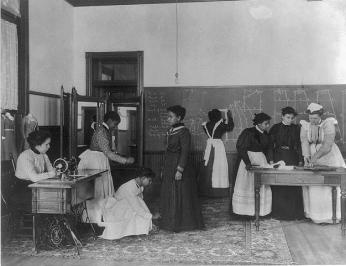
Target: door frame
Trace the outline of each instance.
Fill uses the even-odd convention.
[[[142,51],[126,51],[118,52],[115,51],[111,52],[85,52],[86,62],[86,93],[90,98],[93,93],[93,85],[92,68],[92,64],[94,59],[100,59],[123,58],[135,58],[137,61],[137,93],[136,91],[137,97],[130,99],[121,99],[111,102],[107,101],[107,105],[106,110],[110,110],[112,108],[112,104],[115,103],[119,105],[121,104],[138,105],[138,130],[137,137],[139,138],[138,149],[138,164],[142,167],[144,160],[143,161],[144,151],[144,93],[143,84],[144,62],[143,64],[144,52]]]
[[[138,144],[137,142],[138,148],[137,146],[138,152],[137,150],[138,161],[138,165],[143,166],[143,158],[144,152],[143,148],[144,146],[143,123],[143,113],[142,109],[143,105],[143,101],[142,97],[138,97],[136,101],[136,99],[127,100],[129,99],[123,100],[113,101],[108,103],[107,106],[110,110],[112,110],[115,104],[117,107],[125,106],[132,107],[136,107],[137,109],[138,114],[137,123],[137,136]]]
[[[86,61],[86,95],[88,96],[92,96],[93,94],[93,86],[92,67],[92,63],[94,59],[102,59],[123,58],[135,58],[137,61],[138,72],[137,75],[137,96],[141,95],[143,91],[143,57],[144,53],[143,51],[139,51],[119,52],[114,51],[112,52],[87,52],[85,53]]]

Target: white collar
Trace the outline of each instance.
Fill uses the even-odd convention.
[[[179,133],[179,130],[183,128],[185,128],[185,127],[183,124],[182,126],[178,126],[178,127],[171,128],[167,131],[167,135],[173,135]]]
[[[256,130],[257,130],[261,133],[263,134],[265,132],[260,129],[259,128],[257,125],[255,126]]]
[[[103,122],[102,125],[108,129],[109,130],[110,130],[108,125],[106,124],[108,123]]]
[[[178,126],[178,127],[171,128],[171,132],[174,132],[181,129],[185,127],[183,124],[182,126]]]

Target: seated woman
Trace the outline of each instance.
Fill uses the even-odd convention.
[[[264,167],[270,167],[267,161],[267,156],[271,164],[273,162],[272,155],[272,146],[269,134],[266,132],[269,128],[271,117],[264,113],[255,114],[253,121],[254,127],[243,130],[237,141],[236,147],[241,160],[237,173],[234,191],[232,201],[233,212],[239,215],[244,215],[253,216],[255,213],[254,178],[254,174],[248,171],[251,167],[253,165]],[[271,213],[272,195],[270,186],[262,185],[260,189],[260,215],[264,216]]]
[[[158,215],[152,215],[143,199],[143,191],[145,187],[151,185],[154,174],[149,168],[143,168],[138,170],[134,178],[120,186],[113,197],[106,198],[101,205],[102,206],[101,213],[104,222],[97,223],[101,226],[105,227],[105,229],[100,237],[108,240],[118,239],[126,236],[148,234],[153,228],[152,219],[158,218]]]
[[[204,155],[204,160],[203,165],[200,170],[198,181],[199,185],[199,194],[210,197],[229,197],[229,186],[228,163],[224,144],[222,140],[223,133],[229,132],[234,129],[234,124],[231,112],[229,109],[225,120],[222,117],[221,111],[217,109],[212,109],[208,114],[209,121],[202,124],[204,131],[208,137],[206,148]]]
[[[17,162],[17,166],[16,170],[15,175],[19,179],[31,182],[35,182],[53,177],[57,174],[51,163],[46,153],[50,147],[51,137],[49,133],[40,131],[34,131],[29,134],[27,140],[29,144],[30,148],[22,152],[18,158]]]
[[[15,175],[19,179],[16,183],[16,191],[21,197],[16,201],[20,200],[19,204],[26,210],[31,210],[31,191],[28,187],[29,184],[42,180],[54,177],[56,176],[56,172],[51,163],[46,153],[50,147],[51,137],[49,133],[40,131],[32,131],[28,136],[27,141],[30,147],[31,148],[22,152],[19,156],[17,161],[17,165]]]
[[[302,126],[300,135],[302,146],[302,152],[304,157],[305,165],[312,167],[315,165],[324,165],[334,167],[346,167],[343,157],[338,147],[335,143],[335,138],[337,121],[335,118],[331,117],[322,120],[323,106],[312,102],[307,108],[307,112],[309,115],[309,122],[302,120],[300,122]],[[314,223],[332,223],[332,187],[324,186],[305,186],[303,190],[304,212],[306,217],[311,219]],[[337,196],[336,215],[337,221],[340,221],[341,216],[340,197],[340,187],[337,187]]]
[[[112,144],[112,130],[114,130],[120,122],[120,117],[117,112],[111,111],[104,115],[104,121],[102,125],[98,127],[92,137],[90,147],[78,157],[82,160],[79,162],[78,169],[98,169],[102,170],[107,169],[108,171],[95,180],[95,190],[94,199],[87,201],[88,217],[92,223],[101,222],[95,217],[98,217],[99,209],[99,204],[98,200],[114,196],[114,187],[110,167],[109,160],[124,164],[130,164],[134,163],[134,158],[130,157],[126,158],[117,154],[117,153],[111,150]]]
[[[300,131],[300,127],[293,123],[297,114],[295,110],[291,107],[286,107],[282,109],[282,121],[272,126],[269,132],[272,139],[273,147],[273,154],[274,162],[284,161],[286,165],[295,166],[303,164],[302,151],[301,153]],[[304,218],[302,191],[301,187],[297,186],[271,186],[272,194],[272,217],[277,219],[292,220]]]

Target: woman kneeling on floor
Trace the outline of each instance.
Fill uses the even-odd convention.
[[[100,203],[101,209],[101,213],[103,222],[98,223],[100,227],[105,227],[103,234],[99,237],[110,240],[119,239],[126,236],[135,235],[149,234],[150,231],[156,229],[155,225],[152,224],[152,219],[160,218],[158,214],[152,215],[143,199],[143,193],[144,187],[151,185],[154,174],[150,168],[142,168],[137,171],[134,178],[120,186],[113,197],[109,197],[105,199]]]

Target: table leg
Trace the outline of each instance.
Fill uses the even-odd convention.
[[[32,234],[33,238],[33,252],[37,253],[37,246],[36,231],[36,214],[33,214],[32,218],[33,226],[33,230]]]
[[[341,197],[341,228],[343,236],[346,236],[346,174],[342,175],[341,176]]]
[[[335,186],[333,186],[332,189],[332,218],[333,224],[336,224],[336,203],[337,191]]]
[[[259,231],[259,222],[260,204],[260,182],[261,174],[257,173],[255,173],[254,176],[254,183],[255,201],[255,221],[256,231]]]

